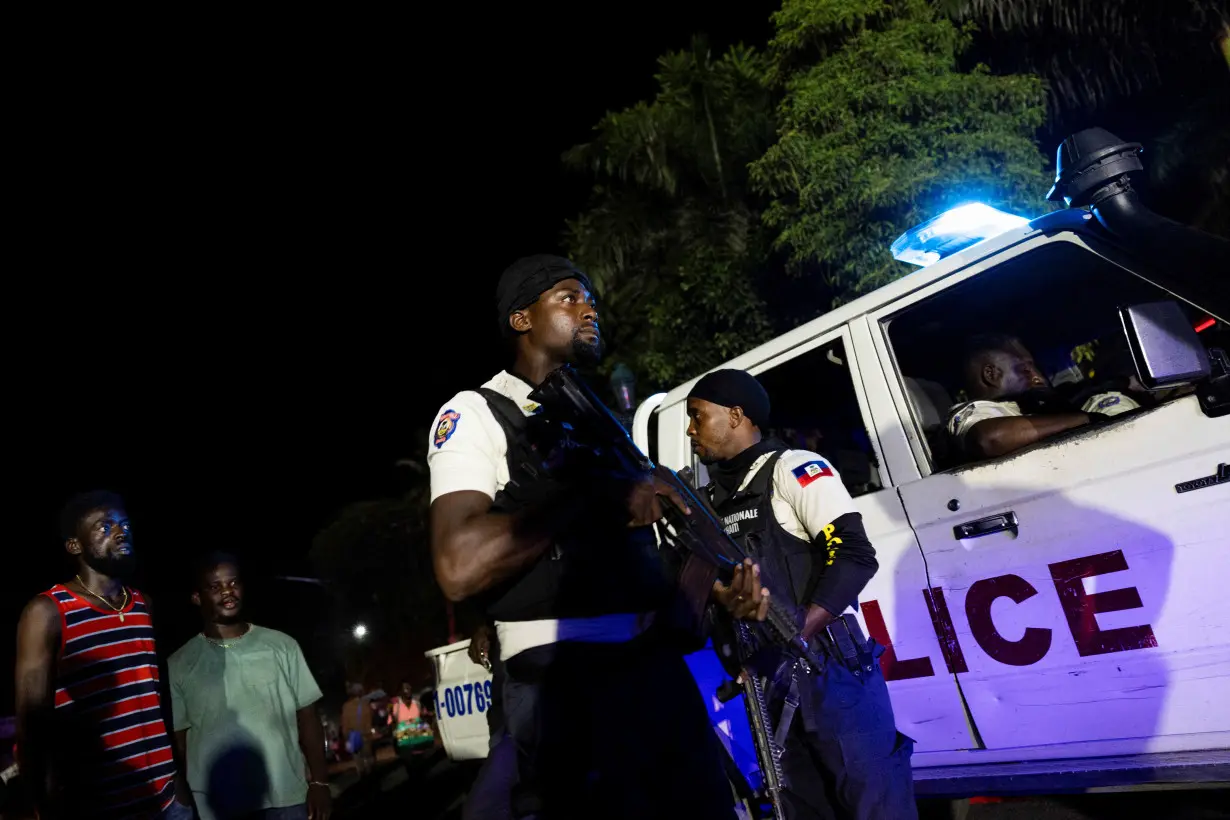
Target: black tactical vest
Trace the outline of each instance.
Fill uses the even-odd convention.
[[[815,585],[812,543],[788,532],[777,522],[772,509],[773,488],[772,481],[775,467],[784,451],[776,451],[769,456],[746,487],[723,499],[721,489],[711,482],[706,488],[709,498],[728,535],[737,542],[761,565],[762,581],[776,596],[777,590],[770,579],[779,585],[788,584],[795,607],[801,607],[808,601]]]
[[[604,525],[582,518],[568,531],[561,534],[539,560],[522,573],[479,597],[487,615],[495,620],[510,621],[588,617],[619,613],[653,612],[668,601],[674,587],[659,556],[651,529]],[[509,483],[495,495],[492,511],[513,514],[553,496],[561,486],[542,469],[543,455],[533,447],[530,421],[511,399],[489,388],[479,389],[506,436]]]

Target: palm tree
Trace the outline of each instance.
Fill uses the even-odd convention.
[[[990,64],[997,73],[1031,72],[1039,75],[1048,83],[1048,125],[1040,138],[1051,146],[1068,133],[1092,125],[1104,125],[1122,136],[1144,144],[1151,157],[1148,167],[1150,196],[1156,210],[1211,231],[1230,236],[1230,69],[1230,18],[1223,0],[940,0],[939,7],[959,20],[972,22],[979,30],[973,59]]]
[[[1221,66],[1223,85],[1226,79],[1221,51],[1230,23],[1223,0],[1034,0],[939,0],[940,8],[960,20],[973,22],[980,29],[983,55],[993,54],[997,71],[1029,70],[1039,74],[1048,82],[1053,113],[1079,108],[1100,108],[1117,97],[1131,95],[1164,85],[1189,84],[1196,88],[1200,79],[1217,81],[1215,71]]]
[[[689,48],[659,58],[655,98],[605,115],[595,127],[592,140],[565,153],[564,164],[591,176],[595,183],[587,209],[568,223],[566,242],[570,253],[594,278],[606,316],[614,316],[610,363],[623,360],[632,365],[645,385],[672,384],[764,337],[770,329],[748,260],[761,261],[768,255],[756,197],[749,193],[747,165],[763,152],[773,137],[772,105],[762,77],[768,64],[756,50],[737,45],[715,59],[704,37],[694,37]],[[707,346],[683,345],[683,340],[700,334],[711,342]]]

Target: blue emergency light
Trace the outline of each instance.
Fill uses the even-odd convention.
[[[1028,224],[1029,219],[1003,212],[984,204],[975,202],[957,206],[905,232],[891,244],[891,253],[897,260],[924,267],[962,250],[980,241]]]

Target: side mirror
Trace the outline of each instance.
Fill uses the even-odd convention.
[[[1210,376],[1211,368],[1208,354],[1180,306],[1175,301],[1162,301],[1121,308],[1120,315],[1138,377],[1146,389],[1155,390],[1204,380]]]

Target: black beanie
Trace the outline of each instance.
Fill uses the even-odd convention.
[[[740,407],[747,418],[758,427],[764,427],[768,423],[770,415],[770,400],[767,393],[755,377],[744,371],[732,369],[722,369],[708,373],[697,382],[688,394],[689,399],[695,398],[711,402],[727,408]]]
[[[592,295],[594,290],[588,277],[568,259],[554,255],[540,254],[518,259],[501,274],[496,293],[498,319],[502,333],[509,334],[513,332],[507,321],[510,315],[531,305],[546,291],[559,282],[568,279],[577,279]]]

